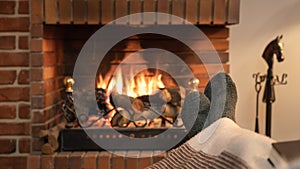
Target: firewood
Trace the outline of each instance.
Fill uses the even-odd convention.
[[[134,109],[138,111],[143,112],[145,107],[144,104],[140,99],[137,98],[133,100],[132,105]]]
[[[40,138],[48,137],[47,138],[48,142],[43,145],[42,148],[42,152],[45,154],[51,154],[55,152],[59,147],[59,144],[58,139],[60,130],[64,128],[66,123],[64,122],[62,122],[51,128],[47,130],[40,130],[39,134],[38,134]]]
[[[41,138],[48,136],[49,130],[40,130],[38,134],[38,137]]]
[[[154,105],[158,105],[161,106],[168,102],[168,100],[170,100],[169,96],[170,96],[166,90],[167,89],[163,89],[161,90],[157,90],[154,94],[150,95],[143,95],[136,98],[140,100],[144,103],[144,104],[147,108],[148,107],[154,104]]]
[[[48,142],[55,150],[59,147],[58,138],[59,134],[59,130],[57,126],[56,128],[53,128],[49,130],[48,138]]]
[[[63,123],[60,123],[52,128],[51,128],[47,130],[40,130],[38,134],[38,137],[41,138],[46,137],[53,131],[59,130],[58,131],[58,133],[61,129],[65,128],[65,122],[61,122]]]
[[[42,153],[45,154],[53,154],[56,150],[56,149],[52,147],[49,143],[45,143],[42,147]]]

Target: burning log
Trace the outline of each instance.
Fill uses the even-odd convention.
[[[133,122],[136,127],[143,127],[147,124],[147,120],[152,121],[156,118],[161,118],[163,127],[166,121],[172,124],[174,123],[180,111],[181,107],[181,92],[180,88],[173,88],[171,89],[162,89],[158,91],[152,95],[145,95],[134,98],[124,95],[113,93],[110,96],[110,101],[113,106],[117,111],[111,121],[111,125],[114,127],[127,127],[130,122]],[[172,121],[169,120],[165,117],[168,117],[172,119]],[[135,122],[140,122],[139,124]]]

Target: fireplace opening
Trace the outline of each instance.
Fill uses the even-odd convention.
[[[69,129],[62,131],[62,150],[68,149],[73,136],[78,137],[78,129],[93,131],[92,138],[98,140],[122,139],[122,135],[133,138],[146,138],[167,139],[163,136],[158,136],[172,127],[172,132],[168,135],[168,139],[176,139],[185,135],[187,131],[182,123],[180,115],[182,106],[186,93],[194,90],[198,90],[198,85],[199,79],[195,78],[189,67],[182,58],[178,57],[178,49],[174,48],[170,51],[170,46],[180,46],[190,53],[190,49],[177,40],[164,35],[154,34],[143,34],[126,38],[114,46],[105,56],[98,69],[95,79],[95,95],[86,99],[96,99],[97,103],[97,108],[83,107],[75,110],[72,104],[72,98],[66,100],[70,102],[64,104],[65,116],[68,122]],[[165,49],[157,49],[155,45],[150,45],[149,41],[169,40]],[[72,97],[72,93],[70,89],[74,82],[69,76],[65,81],[67,97]],[[108,128],[112,128],[121,134],[116,135],[109,132]],[[129,147],[119,147],[115,146],[113,150],[127,148]],[[164,149],[164,147],[152,147],[152,149]],[[199,57],[197,62],[193,62],[196,64],[201,64]],[[106,135],[98,134],[106,131]],[[86,148],[90,150],[95,145]],[[141,149],[148,149],[144,145]],[[82,89],[82,93],[87,92]],[[75,129],[73,133],[71,129]],[[86,94],[79,94],[83,96]]]
[[[192,36],[191,41],[197,52],[201,54],[206,62],[206,66],[193,51],[179,40],[160,34],[140,34],[132,36],[122,40],[112,47],[105,55],[103,60],[98,65],[98,70],[94,79],[94,90],[90,92],[86,100],[96,101],[96,107],[92,105],[92,109],[75,112],[73,105],[72,92],[68,91],[68,85],[72,86],[72,80],[68,80],[67,87],[60,84],[58,90],[60,94],[57,103],[56,111],[60,111],[59,109],[70,111],[69,113],[63,113],[68,122],[65,129],[61,130],[59,139],[60,151],[71,151],[102,150],[84,131],[88,127],[90,131],[97,132],[90,135],[93,138],[110,140],[123,138],[119,134],[127,136],[131,138],[140,138],[157,137],[167,129],[171,129],[172,131],[168,138],[178,138],[186,134],[186,131],[180,120],[180,113],[182,104],[186,94],[191,90],[203,91],[209,77],[218,72],[220,65],[223,67],[225,72],[229,72],[228,57],[228,42],[229,30],[224,26],[197,26],[208,38],[210,42],[217,52],[217,54],[212,52],[208,46],[203,43],[205,39],[197,39]],[[66,25],[45,25],[44,30],[44,41],[47,46],[52,46],[53,50],[45,53],[45,55],[54,54],[57,59],[62,61],[56,74],[61,83],[66,76],[72,77],[77,58],[84,45],[91,36],[101,27],[89,25],[74,26]],[[128,113],[122,105],[113,105],[113,97],[117,103],[120,97],[125,97],[130,108],[133,113]],[[134,93],[141,87],[136,87],[138,80],[141,85],[145,82],[152,85],[142,89],[142,93]],[[142,112],[147,112],[154,117],[134,117]],[[57,124],[46,125],[41,124],[41,127],[37,126],[37,129],[49,129]],[[110,128],[115,129],[118,133],[114,134],[105,131]],[[73,140],[80,140],[83,144],[79,145],[74,143]],[[43,146],[46,141],[37,140]],[[182,25],[174,25],[174,27],[182,27]],[[126,25],[120,25],[120,27],[126,27]],[[125,77],[120,78],[120,74]],[[153,79],[157,82],[153,84]],[[206,68],[211,70],[209,73]],[[153,91],[151,93],[144,91]],[[148,147],[149,150],[154,147]],[[121,81],[116,82],[119,78]],[[122,151],[122,147],[118,149]],[[99,131],[104,134],[99,134]],[[63,106],[60,104],[64,102]]]

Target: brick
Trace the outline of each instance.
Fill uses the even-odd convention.
[[[62,152],[58,153],[56,157],[55,168],[58,169],[68,169],[69,167],[69,157],[71,153],[72,152]]]
[[[32,124],[31,128],[32,132],[30,133],[32,133],[32,137],[38,137],[39,135],[40,130],[45,130],[50,128],[46,125],[48,124],[42,123],[44,124]],[[33,142],[35,141],[34,139]],[[49,119],[50,121],[50,118]]]
[[[4,67],[17,66],[29,66],[29,53],[0,53],[0,66]]]
[[[53,78],[57,76],[57,71],[58,67],[50,66],[52,67],[44,67],[43,72],[43,80],[49,79]]]
[[[113,154],[112,157],[111,161],[112,169],[124,169],[125,167],[125,156],[124,158],[125,152],[116,152],[116,154]],[[117,154],[119,155],[116,155]]]
[[[110,164],[112,154],[108,152],[100,152],[98,155],[98,161],[97,159],[98,163],[98,168],[96,169],[111,169],[111,162]]]
[[[151,165],[152,163],[152,157],[153,153],[149,151],[142,151],[140,157],[139,162],[140,160],[140,169],[143,169]]]
[[[36,1],[31,1],[31,23],[34,24],[42,24],[43,20],[43,0],[34,0]]]
[[[31,71],[31,80],[34,81],[39,81],[43,80],[43,69],[41,68],[32,68]]]
[[[44,104],[45,100],[44,102],[44,97],[38,96],[32,96],[31,99],[31,103],[32,109],[39,109],[44,108],[45,102]]]
[[[31,27],[31,36],[35,38],[36,37],[37,38],[38,37],[42,37],[43,35],[43,30],[44,32],[43,25],[41,24],[32,24]]]
[[[32,97],[31,98],[31,105],[33,109],[41,109],[45,108],[45,104],[46,106],[45,101],[45,100],[44,96],[34,96]]]
[[[30,105],[26,104],[19,104],[19,118],[22,119],[30,119]]]
[[[25,156],[14,156],[8,157],[2,156],[0,159],[0,163],[2,168],[0,169],[23,169],[26,165],[27,167],[27,157]]]
[[[43,83],[39,82],[32,82],[31,85],[31,94],[34,95],[43,95],[44,93],[44,83],[42,82]]]
[[[32,66],[36,67],[43,66],[44,59],[43,58],[43,54],[39,53],[31,53],[31,66]]]
[[[38,111],[33,111],[32,114],[33,115],[32,122],[35,123],[41,123],[46,121],[49,116],[49,115],[44,112],[46,111],[40,110]]]
[[[27,169],[40,169],[40,155],[29,155],[27,159]]]
[[[44,93],[48,93],[60,88],[60,85],[59,87],[57,83],[56,85],[56,80],[52,79],[45,81],[44,82],[43,86],[44,84]]]
[[[0,135],[29,135],[30,133],[30,127],[29,123],[7,123],[4,122],[0,123]]]
[[[44,39],[43,42],[43,43],[42,47],[44,52],[52,52],[56,51],[56,45],[57,41],[53,40]]]
[[[30,43],[30,50],[33,52],[41,52],[42,50],[43,44],[43,40],[39,39],[32,39]]]
[[[38,81],[52,79],[56,77],[57,77],[58,73],[59,75],[63,75],[63,71],[59,69],[62,67],[58,66],[52,66],[50,67],[44,67],[43,69],[41,68],[32,68],[31,71],[31,80],[34,81]]]
[[[14,70],[0,70],[0,84],[13,84],[15,82],[16,78],[16,71]]]
[[[139,163],[138,159],[139,155],[139,152],[135,151],[129,151],[128,153],[127,151],[126,158],[126,167],[124,168],[137,169],[139,168]]]
[[[14,11],[15,7],[15,2],[7,1],[0,1],[0,6],[1,6],[0,10],[0,14],[14,14],[15,10]]]
[[[84,157],[84,169],[97,169],[97,158],[98,152],[87,152]]]
[[[18,46],[19,44],[19,49],[29,49],[29,41],[28,36],[20,36],[19,39],[19,43]]]
[[[21,0],[23,1],[19,1],[19,6],[18,13],[21,14],[29,14],[29,2],[26,0]]]
[[[29,24],[30,26],[29,18],[27,17],[21,17],[19,18],[0,18],[0,32],[28,32],[29,30]]]
[[[29,88],[27,87],[8,87],[6,88],[0,88],[0,101],[9,101],[7,102],[14,101],[29,101]]]
[[[12,119],[16,118],[16,106],[14,105],[1,105],[0,108],[0,119]]]
[[[44,106],[47,107],[55,104],[61,100],[61,92],[59,91],[55,91],[57,92],[52,92],[45,95],[44,100]]]
[[[30,153],[30,150],[31,146],[30,148],[31,143],[31,139],[27,138],[22,138],[20,139],[19,140],[19,152],[22,153]]]
[[[16,45],[15,47],[15,36],[0,36],[0,49],[8,50],[15,49]],[[1,24],[0,26],[1,28]]]
[[[51,155],[43,155],[41,158],[41,169],[54,169],[55,165],[54,162],[55,164],[55,154]]]
[[[39,138],[33,138],[32,141],[32,150],[33,152],[37,152],[40,153],[43,145],[45,144],[44,140]]]
[[[82,169],[82,163],[83,157],[85,153],[83,152],[73,152],[70,156],[69,165],[70,163],[70,169]]]
[[[51,66],[56,65],[58,61],[56,56],[55,53],[45,53],[43,57],[44,61],[43,65],[46,66]]]
[[[14,153],[16,150],[16,140],[14,139],[0,139],[0,145],[3,145],[1,146],[0,147],[0,153],[3,154],[7,154]]]
[[[18,77],[18,84],[29,84],[29,80],[30,82],[29,77],[29,71],[27,70],[21,70]]]
[[[37,111],[33,111],[33,115],[32,122],[35,123],[43,123],[47,121],[50,117],[54,117],[57,113],[58,112],[61,110],[61,105],[57,104],[59,105],[53,106],[51,108],[43,110]]]

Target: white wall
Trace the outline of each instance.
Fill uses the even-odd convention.
[[[273,105],[272,124],[272,138],[282,141],[285,140],[300,139],[300,11],[300,0],[241,0],[240,25],[230,26],[230,57],[231,75],[237,85],[238,93],[238,101],[236,115],[238,124],[243,127],[254,130],[255,118],[255,113],[256,95],[254,87],[254,80],[251,75],[257,72],[266,73],[267,65],[261,56],[266,45],[278,35],[283,34],[284,50],[286,58],[284,62],[278,63],[276,59],[274,63],[274,74],[288,73],[288,84],[285,86],[275,86],[276,97],[276,101]],[[265,124],[265,105],[262,101],[263,89],[260,95],[261,96],[260,105],[260,132],[264,134]]]

